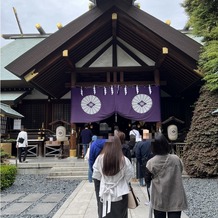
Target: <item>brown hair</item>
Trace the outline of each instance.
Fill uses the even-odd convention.
[[[114,140],[111,142],[106,142],[103,149],[103,155],[104,153],[103,160],[103,170],[102,168],[103,174],[105,174],[107,176],[112,176],[117,174],[124,165],[124,161],[125,161],[122,150],[121,142],[118,136],[114,136]]]
[[[117,136],[120,138],[121,144],[125,144],[125,133],[120,131],[117,133]]]

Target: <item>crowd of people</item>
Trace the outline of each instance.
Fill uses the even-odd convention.
[[[181,159],[174,154],[171,154],[171,147],[164,135],[160,132],[156,133],[153,140],[150,139],[142,140],[136,126],[133,125],[132,129],[129,134],[130,140],[126,141],[126,136],[124,132],[120,131],[118,127],[114,130],[114,137],[111,139],[101,139],[96,136],[91,136],[89,147],[89,154],[87,158],[89,163],[89,169],[88,176],[89,182],[94,182],[99,217],[113,218],[115,217],[124,218],[128,218],[128,194],[130,189],[129,186],[133,178],[137,178],[139,182],[139,185],[146,187],[148,192],[149,204],[153,212],[155,218],[169,218],[180,218],[183,210],[187,209],[187,201],[185,191],[182,182],[182,177],[183,165]]]
[[[99,218],[112,218],[116,217],[123,218],[128,218],[128,193],[130,192],[131,180],[134,178],[138,179],[140,186],[145,186],[148,194],[148,203],[155,218],[169,218],[180,218],[182,210],[186,210],[188,206],[185,192],[182,181],[183,164],[180,158],[176,155],[172,154],[171,147],[166,137],[160,132],[155,133],[154,139],[142,139],[139,132],[134,124],[129,134],[129,140],[126,140],[126,134],[118,129],[119,127],[114,128],[114,136],[108,139],[103,139],[93,135],[87,123],[81,133],[81,138],[83,150],[83,158],[87,159],[89,163],[88,176],[89,182],[94,184],[97,202],[98,214]],[[17,137],[17,145],[19,162],[26,162],[28,139],[27,132],[22,128]]]

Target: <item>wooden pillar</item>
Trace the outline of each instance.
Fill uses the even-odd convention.
[[[76,149],[77,148],[76,141],[77,136],[76,129],[76,124],[72,123],[71,126],[70,142],[70,149]]]
[[[117,72],[113,72],[113,82],[116,83],[117,81]]]
[[[124,80],[124,72],[120,72],[120,82],[122,82],[123,84]]]
[[[111,82],[110,76],[110,72],[107,72],[107,81],[108,83]]]
[[[73,62],[71,60],[68,54],[69,52],[68,50],[64,50],[62,54],[62,55],[65,59],[71,71],[71,88],[74,87],[75,87],[76,82],[77,78],[76,75],[75,66]],[[76,153],[76,147],[77,149],[76,142],[76,135],[77,137],[76,130],[76,125],[73,123],[71,123],[70,141],[70,156],[77,156],[75,155]],[[72,155],[71,153],[72,151]],[[74,155],[73,153],[74,151]]]
[[[76,145],[77,139],[76,128],[76,124],[72,123],[71,122],[71,127],[70,142],[70,149],[72,150],[76,150],[77,148],[77,143]],[[71,75],[71,87],[75,87],[76,81],[76,73],[74,70]]]
[[[155,69],[154,74],[155,85],[160,86],[160,73],[158,69]],[[156,132],[158,132],[161,127],[161,122],[156,122]]]

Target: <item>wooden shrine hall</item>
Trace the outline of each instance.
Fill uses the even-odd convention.
[[[128,117],[126,119],[155,123],[156,128],[161,127],[161,121],[173,116],[185,121],[187,128],[190,123],[192,112],[190,108],[197,99],[199,90],[202,83],[202,76],[197,69],[197,63],[201,46],[199,43],[167,24],[146,13],[134,5],[134,0],[93,0],[93,8],[46,38],[6,66],[6,69],[17,76],[48,97],[49,102],[40,102],[46,105],[46,110],[43,122],[47,128],[54,119],[49,115],[52,110],[52,102],[56,102],[71,91],[71,99],[68,103],[71,107],[70,112],[71,120],[66,120],[71,123],[71,129],[77,129],[77,126],[87,120],[80,121],[75,111],[71,112],[74,105],[71,101],[76,99],[72,91],[75,88],[79,89],[78,95],[85,95],[87,90],[89,89],[98,94],[99,87],[108,94],[110,92],[114,95],[118,87],[128,94],[130,88],[134,88],[137,93],[137,88],[144,87],[150,92],[149,87],[159,87],[159,96],[158,100],[160,117],[152,119],[143,118],[147,111],[141,113],[140,118]],[[76,148],[76,135],[71,133],[71,149]],[[18,110],[22,115],[22,106],[18,106]],[[109,117],[102,117],[102,120],[108,118]],[[31,119],[30,116],[24,119]],[[105,103],[101,103],[102,108]],[[99,119],[92,122],[100,121]],[[112,88],[116,87],[112,92]]]

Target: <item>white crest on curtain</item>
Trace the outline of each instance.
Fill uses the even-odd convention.
[[[94,96],[96,93],[96,86],[94,84],[93,89]]]
[[[139,92],[139,88],[137,84],[136,86],[136,92],[138,95]]]
[[[125,95],[127,95],[127,86],[125,84],[124,91]]]
[[[107,93],[107,90],[105,86],[104,88],[104,95],[108,94]]]
[[[151,96],[152,90],[150,84],[149,85],[148,90],[149,88],[149,93]]]
[[[81,96],[83,96],[83,90],[82,86],[80,90]]]
[[[111,86],[111,95],[115,94],[114,93],[114,90],[112,84]]]

